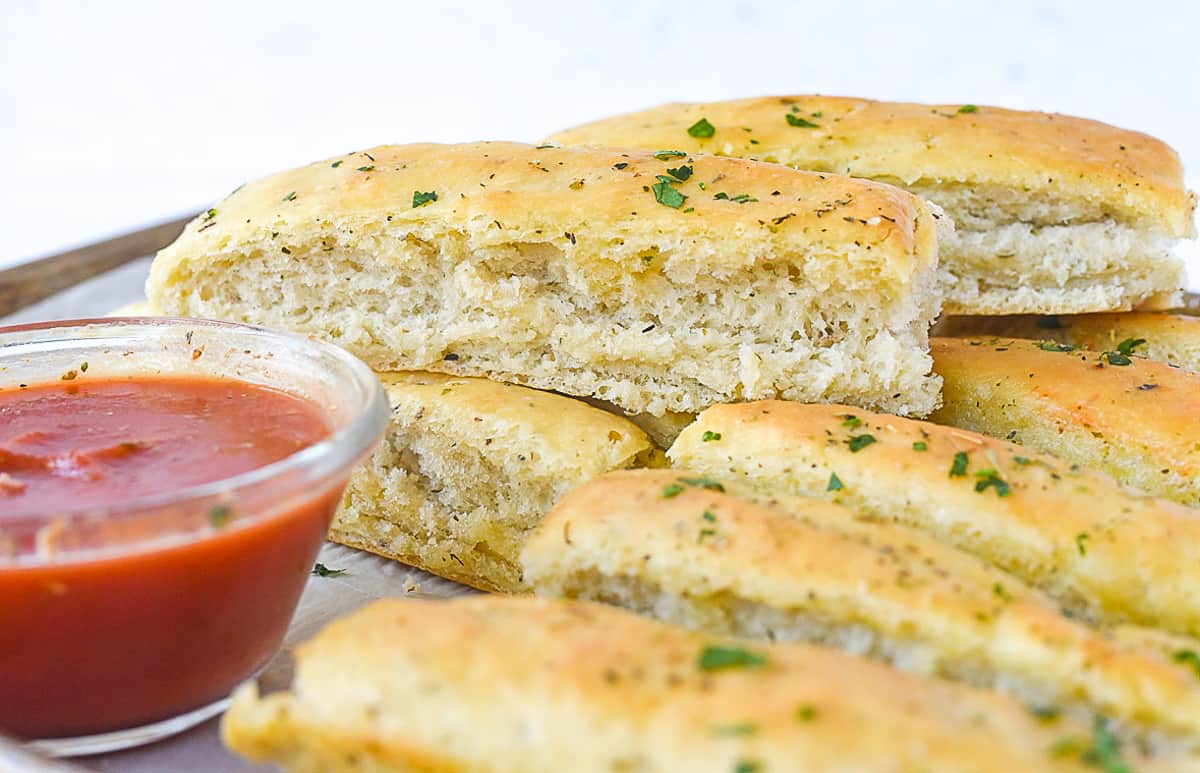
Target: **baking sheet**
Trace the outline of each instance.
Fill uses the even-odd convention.
[[[288,685],[291,675],[291,647],[312,635],[329,621],[378,598],[393,596],[447,597],[475,592],[467,587],[361,551],[326,542],[317,559],[327,567],[346,571],[335,577],[310,577],[282,649],[257,677],[266,691]],[[182,734],[148,746],[68,761],[82,770],[109,773],[162,773],[172,771],[202,771],[206,773],[248,773],[275,770],[271,767],[250,765],[223,749],[218,736],[218,719],[212,719]],[[151,260],[148,256],[86,282],[1,320],[0,324],[101,316],[121,306],[140,300]],[[23,765],[17,771],[49,771],[51,766],[34,763]],[[0,769],[9,769],[0,755]]]

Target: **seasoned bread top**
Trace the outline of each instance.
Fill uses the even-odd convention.
[[[752,98],[710,103],[674,103],[590,123],[553,135],[552,141],[566,145],[604,145],[618,147],[663,147],[761,159],[798,167],[880,179],[893,179],[903,185],[993,185],[1016,189],[1025,195],[1082,200],[1093,204],[1098,212],[1179,238],[1194,234],[1194,196],[1185,189],[1179,157],[1169,146],[1153,137],[1090,120],[1057,114],[967,105],[930,105],[811,95]],[[710,137],[697,137],[687,131],[703,117],[715,130]]]
[[[222,726],[225,740],[234,750],[256,760],[284,760],[299,770],[342,770],[521,773],[610,773],[614,771],[720,773],[735,771],[805,771],[811,773],[875,770],[994,773],[1088,770],[1078,752],[1090,746],[1086,732],[1065,718],[1047,725],[1015,701],[993,694],[916,677],[836,651],[814,646],[752,644],[693,633],[602,605],[528,598],[488,596],[443,602],[383,600],[335,622],[297,651],[297,677],[290,691],[259,698],[252,685],[239,690]],[[1052,748],[1066,737],[1081,741],[1073,754],[1055,756]]]
[[[467,436],[478,439],[478,443],[504,453],[521,462],[525,474],[560,478],[565,474],[590,476],[637,461],[652,464],[662,464],[662,454],[641,429],[623,417],[566,396],[477,377],[462,377],[422,372],[378,373],[392,403],[414,406],[419,421],[442,423],[447,438]]]
[[[974,553],[1051,592],[1077,613],[1110,623],[1128,620],[1200,637],[1200,607],[1193,589],[1200,580],[1200,514],[1173,502],[1123,488],[1107,475],[1049,455],[971,431],[841,406],[761,401],[710,407],[678,437],[668,453],[674,464],[753,485],[759,490],[826,497],[878,518],[907,522]],[[1038,381],[1054,389],[1052,378]]]
[[[1123,343],[1131,348],[1131,352],[1151,360],[1178,366],[1194,371],[1200,371],[1200,317],[1180,314],[1135,312],[1044,316],[1039,315],[975,316],[955,316],[943,317],[934,331],[936,335],[959,337],[1001,336],[1037,340],[1050,340],[1096,351],[1117,350]]]
[[[945,405],[933,418],[940,423],[972,426],[969,415],[987,419],[989,434],[1002,425],[1018,443],[1047,447],[1046,438],[1064,433],[1081,433],[1120,452],[1109,457],[1081,460],[1082,448],[1064,449],[1061,455],[1102,469],[1121,468],[1114,476],[1141,488],[1192,504],[1198,502],[1196,481],[1200,474],[1200,375],[1136,356],[1126,358],[1118,351],[1057,350],[1055,344],[1021,339],[986,337],[958,338],[935,337],[930,341],[936,370],[945,380]],[[1128,461],[1137,455],[1139,464]]]
[[[927,206],[915,196],[890,186],[832,175],[801,172],[771,164],[708,156],[654,156],[651,152],[541,147],[502,141],[454,145],[430,144],[383,146],[326,160],[248,183],[188,225],[180,238],[159,253],[148,284],[148,298],[154,303],[166,284],[187,279],[188,263],[238,251],[280,251],[308,260],[319,259],[324,251],[373,250],[384,231],[404,227],[416,238],[437,244],[451,233],[464,233],[473,244],[494,245],[526,242],[557,247],[541,251],[538,259],[606,266],[608,246],[627,240],[659,244],[662,252],[675,251],[710,270],[753,266],[756,261],[837,262],[837,271],[877,271],[901,285],[936,263],[935,229]],[[646,266],[608,266],[607,271],[639,276]]]

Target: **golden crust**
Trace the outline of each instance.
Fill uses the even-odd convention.
[[[817,496],[832,499],[873,517],[907,523],[974,554],[1042,588],[1079,614],[1107,623],[1131,621],[1200,637],[1200,606],[1193,588],[1200,582],[1200,516],[1168,500],[1148,497],[1122,488],[1108,476],[1024,447],[966,430],[845,407],[764,401],[711,407],[681,434],[668,453],[673,463],[752,485],[760,491]],[[846,442],[851,435],[870,435],[875,441],[854,453]],[[994,483],[976,491],[976,484],[988,480],[988,469],[1007,490],[1004,497]],[[966,455],[963,475],[950,475],[959,453]],[[836,473],[842,488],[829,492],[828,481]]]
[[[367,462],[356,469],[328,535],[333,541],[386,556],[483,590],[507,592],[524,591],[517,557],[528,533],[563,492],[608,470],[644,464],[661,464],[662,454],[634,424],[616,415],[565,396],[483,379],[414,372],[378,374],[392,407],[392,419],[384,441]]]
[[[1055,743],[1087,733],[1066,719],[1048,725],[1037,720],[1024,707],[1002,696],[916,677],[829,649],[802,645],[750,645],[689,632],[600,605],[511,597],[478,597],[444,602],[383,600],[333,624],[297,650],[297,675],[291,691],[260,697],[252,684],[239,690],[221,728],[231,749],[253,760],[278,762],[290,771],[369,770],[377,772],[604,773],[615,771],[721,773],[739,770],[826,772],[923,770],[932,773],[996,773],[1089,770],[1076,756],[1057,757],[1050,752]],[[701,671],[697,662],[709,645],[747,648],[767,659],[763,667]]]
[[[993,184],[1022,190],[1028,194],[1068,197],[1097,202],[1100,209],[1126,220],[1151,222],[1157,231],[1179,238],[1193,235],[1194,197],[1185,189],[1180,158],[1167,144],[1144,134],[1066,115],[979,106],[972,112],[962,112],[963,105],[928,105],[812,95],[796,95],[701,103],[673,103],[630,114],[607,118],[556,134],[550,139],[561,144],[675,148],[763,159],[794,166],[874,178],[893,178],[906,185],[922,182],[936,183]],[[717,128],[711,138],[692,138],[685,130],[703,117]],[[787,115],[817,124],[816,128],[789,126]]]
[[[605,474],[572,491],[557,504],[531,536],[521,556],[526,578],[538,594],[611,601],[638,611],[715,634],[769,637],[773,640],[862,641],[861,627],[883,640],[869,651],[904,668],[1011,690],[1057,706],[1083,704],[1089,711],[1161,731],[1200,737],[1200,683],[1190,666],[1167,663],[1158,653],[1121,648],[1089,626],[1065,618],[1054,603],[1009,574],[928,535],[905,526],[859,519],[848,508],[814,499],[781,495],[756,497],[733,485],[718,492],[688,482],[714,483],[685,470],[639,470]],[[640,589],[617,596],[614,587]],[[742,434],[742,427],[729,428],[732,437]]]
[[[1005,438],[1110,474],[1120,482],[1191,506],[1200,505],[1200,377],[1194,373],[1134,356],[1127,365],[1111,365],[1125,360],[1117,353],[1085,351],[1048,352],[1036,341],[1006,338],[935,338],[930,342],[937,372],[945,379],[943,407],[931,417],[933,421]]]
[[[1148,359],[1182,367],[1192,371],[1200,371],[1200,317],[1178,314],[1132,312],[1124,313],[1047,316],[1037,315],[1017,315],[990,317],[968,316],[945,317],[939,322],[935,331],[937,335],[956,337],[1000,336],[1036,340],[1051,340],[1099,352],[1116,349],[1123,341],[1143,339],[1134,349],[1135,353]]]
[[[903,285],[915,271],[936,261],[934,229],[925,205],[914,196],[890,186],[832,175],[799,172],[769,164],[706,156],[658,159],[649,152],[552,148],[504,142],[451,145],[425,144],[382,146],[283,172],[244,185],[206,214],[190,222],[179,239],[158,254],[147,289],[152,302],[187,269],[186,263],[240,244],[278,250],[322,231],[388,222],[397,225],[436,222],[469,233],[482,244],[518,240],[555,243],[569,259],[579,250],[571,235],[593,237],[631,231],[664,231],[687,241],[723,238],[742,231],[772,232],[774,243],[793,245],[792,254],[809,254],[805,246],[817,243],[835,251],[856,242],[873,245],[881,269]],[[683,164],[694,167],[690,180],[674,186],[688,197],[684,207],[674,209],[657,203],[651,187],[659,176]],[[414,193],[436,192],[438,199],[414,208]],[[713,260],[764,258],[713,251]],[[713,200],[720,191],[752,201]],[[697,186],[707,181],[707,193]]]

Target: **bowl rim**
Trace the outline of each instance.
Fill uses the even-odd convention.
[[[352,407],[349,416],[321,439],[271,463],[204,483],[100,506],[73,506],[15,518],[25,528],[37,528],[57,522],[68,526],[79,521],[154,515],[153,510],[234,497],[238,493],[296,473],[300,482],[314,484],[342,473],[346,474],[378,443],[390,414],[387,397],[377,376],[366,364],[342,348],[310,337],[255,325],[196,318],[147,316],[67,319],[0,326],[0,365],[5,361],[7,347],[36,347],[39,343],[104,340],[105,336],[70,335],[71,331],[123,331],[136,334],[137,330],[209,329],[255,337],[258,342],[285,342],[327,361],[332,368],[340,371],[336,379],[352,388],[338,391]],[[93,556],[73,556],[79,553],[108,553],[106,548],[67,549],[50,561],[41,555],[18,552],[15,556],[0,555],[0,569],[63,563],[79,560],[91,560]],[[271,518],[279,508],[274,507],[235,518],[229,525],[187,532],[185,541],[190,542],[209,533],[221,533]],[[161,533],[138,540],[112,545],[123,553],[141,548],[152,549]],[[330,412],[317,402],[278,385],[270,384],[271,388],[290,393],[311,405],[327,420]],[[176,510],[161,514],[165,521],[176,515]],[[39,333],[57,334],[52,339],[35,337]],[[290,500],[289,496],[280,496],[280,505]],[[213,375],[235,381],[236,377]],[[0,521],[0,535],[4,529],[4,521]]]

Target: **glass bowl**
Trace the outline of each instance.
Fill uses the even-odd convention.
[[[0,498],[0,732],[35,741],[35,747],[55,755],[88,754],[148,742],[182,730],[219,712],[232,688],[264,665],[280,644],[351,471],[379,441],[389,413],[383,389],[369,367],[337,347],[285,333],[249,326],[193,319],[119,318],[65,321],[0,328],[0,390],[71,379],[74,384],[98,378],[203,376],[251,382],[305,399],[323,415],[331,430],[324,438],[276,462],[221,480],[100,508],[83,501],[30,517],[5,517]]]

